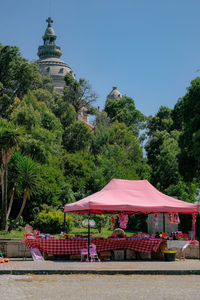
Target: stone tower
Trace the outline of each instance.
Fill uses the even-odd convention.
[[[108,95],[106,99],[107,102],[109,99],[114,100],[118,100],[123,97],[122,96],[122,95],[118,90],[116,86],[114,86],[112,90]]]
[[[64,62],[60,59],[61,55],[62,55],[61,48],[55,44],[56,38],[56,36],[51,24],[53,23],[53,20],[49,17],[46,21],[48,24],[45,32],[43,37],[42,37],[44,42],[43,45],[38,47],[38,51],[37,55],[39,56],[39,60],[37,62],[43,75],[48,76],[50,76],[53,80],[53,85],[56,91],[60,93],[63,93],[63,91],[65,83],[64,78],[67,73],[72,73],[72,69],[69,66],[69,65]]]

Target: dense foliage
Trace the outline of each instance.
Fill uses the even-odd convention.
[[[1,230],[15,227],[22,215],[25,222],[31,222],[43,231],[51,232],[52,226],[57,232],[61,230],[63,219],[62,209],[65,203],[75,201],[101,189],[113,178],[132,179],[147,179],[161,191],[186,201],[195,202],[199,181],[200,161],[199,157],[200,141],[200,77],[193,80],[184,97],[178,100],[173,109],[161,106],[156,115],[146,117],[136,108],[134,100],[130,97],[124,96],[116,100],[107,98],[104,109],[100,111],[93,106],[96,96],[88,82],[84,79],[76,80],[71,73],[64,78],[66,83],[63,95],[56,93],[53,87],[51,78],[41,76],[37,64],[30,63],[22,57],[17,47],[0,45],[0,157],[1,167],[0,171],[1,183]],[[81,112],[93,114],[93,120],[94,129],[89,128],[87,123],[78,120]],[[136,223],[141,222],[141,229],[143,220],[132,217],[129,226],[137,228]],[[104,216],[96,218],[100,231],[104,220]],[[145,132],[145,151],[141,143],[144,139]],[[69,228],[72,224],[72,219],[68,218]]]
[[[64,212],[58,209],[53,209],[46,206],[45,208],[40,211],[36,218],[32,223],[32,225],[40,231],[40,232],[54,234],[52,233],[57,233],[63,231],[64,226],[63,222],[64,218]],[[72,216],[68,214],[65,218],[65,229],[66,233],[68,233],[74,224],[73,222],[73,218]]]

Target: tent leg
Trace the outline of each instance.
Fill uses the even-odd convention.
[[[90,211],[88,211],[88,259],[90,262]]]
[[[165,232],[165,213],[163,213],[163,232]]]
[[[64,212],[64,219],[63,230],[65,234],[66,226],[66,212]]]
[[[198,235],[199,245],[199,261],[200,259],[200,230],[198,230],[199,236]],[[199,226],[200,222],[200,213],[198,213],[198,218],[199,216],[198,220],[197,220],[195,225],[197,226],[197,223]],[[199,229],[199,228],[198,227],[198,229]]]

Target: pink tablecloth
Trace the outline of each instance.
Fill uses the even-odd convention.
[[[66,254],[81,254],[81,249],[87,247],[87,240],[71,240],[49,239],[26,239],[25,241],[26,245],[30,248],[37,247],[41,251],[50,254],[55,254],[59,255]],[[121,249],[129,249],[140,252],[147,253],[152,251],[156,252],[162,240],[157,239],[153,240],[140,240],[118,239],[104,239],[102,240],[91,240],[91,243],[95,243],[97,251],[98,252]]]

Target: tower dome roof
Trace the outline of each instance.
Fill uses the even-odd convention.
[[[43,37],[44,43],[43,45],[38,47],[38,53],[37,53],[40,59],[45,59],[51,57],[57,57],[57,58],[61,57],[62,54],[61,49],[58,45],[57,47],[55,43],[56,39],[56,36],[54,31],[51,25],[52,22],[53,24],[53,20],[49,17],[46,21],[48,24],[47,29],[46,27],[45,33]]]
[[[56,36],[54,30],[51,25],[52,22],[53,24],[53,20],[49,17],[46,21],[48,24],[43,37],[44,44],[43,45],[38,47],[38,53],[39,59],[37,62],[43,75],[48,76],[50,76],[53,80],[54,89],[60,93],[62,93],[64,88],[65,83],[64,78],[65,77],[67,73],[72,73],[73,77],[74,75],[69,65],[60,59],[61,55],[62,55],[61,48],[55,44],[56,38]]]
[[[45,33],[44,37],[46,37],[50,35],[51,36],[55,36],[55,33],[53,28],[51,27],[47,27]]]
[[[107,99],[107,100],[110,99],[114,100],[118,100],[123,97],[122,96],[122,95],[119,91],[116,86],[114,86],[111,92],[108,94]]]

